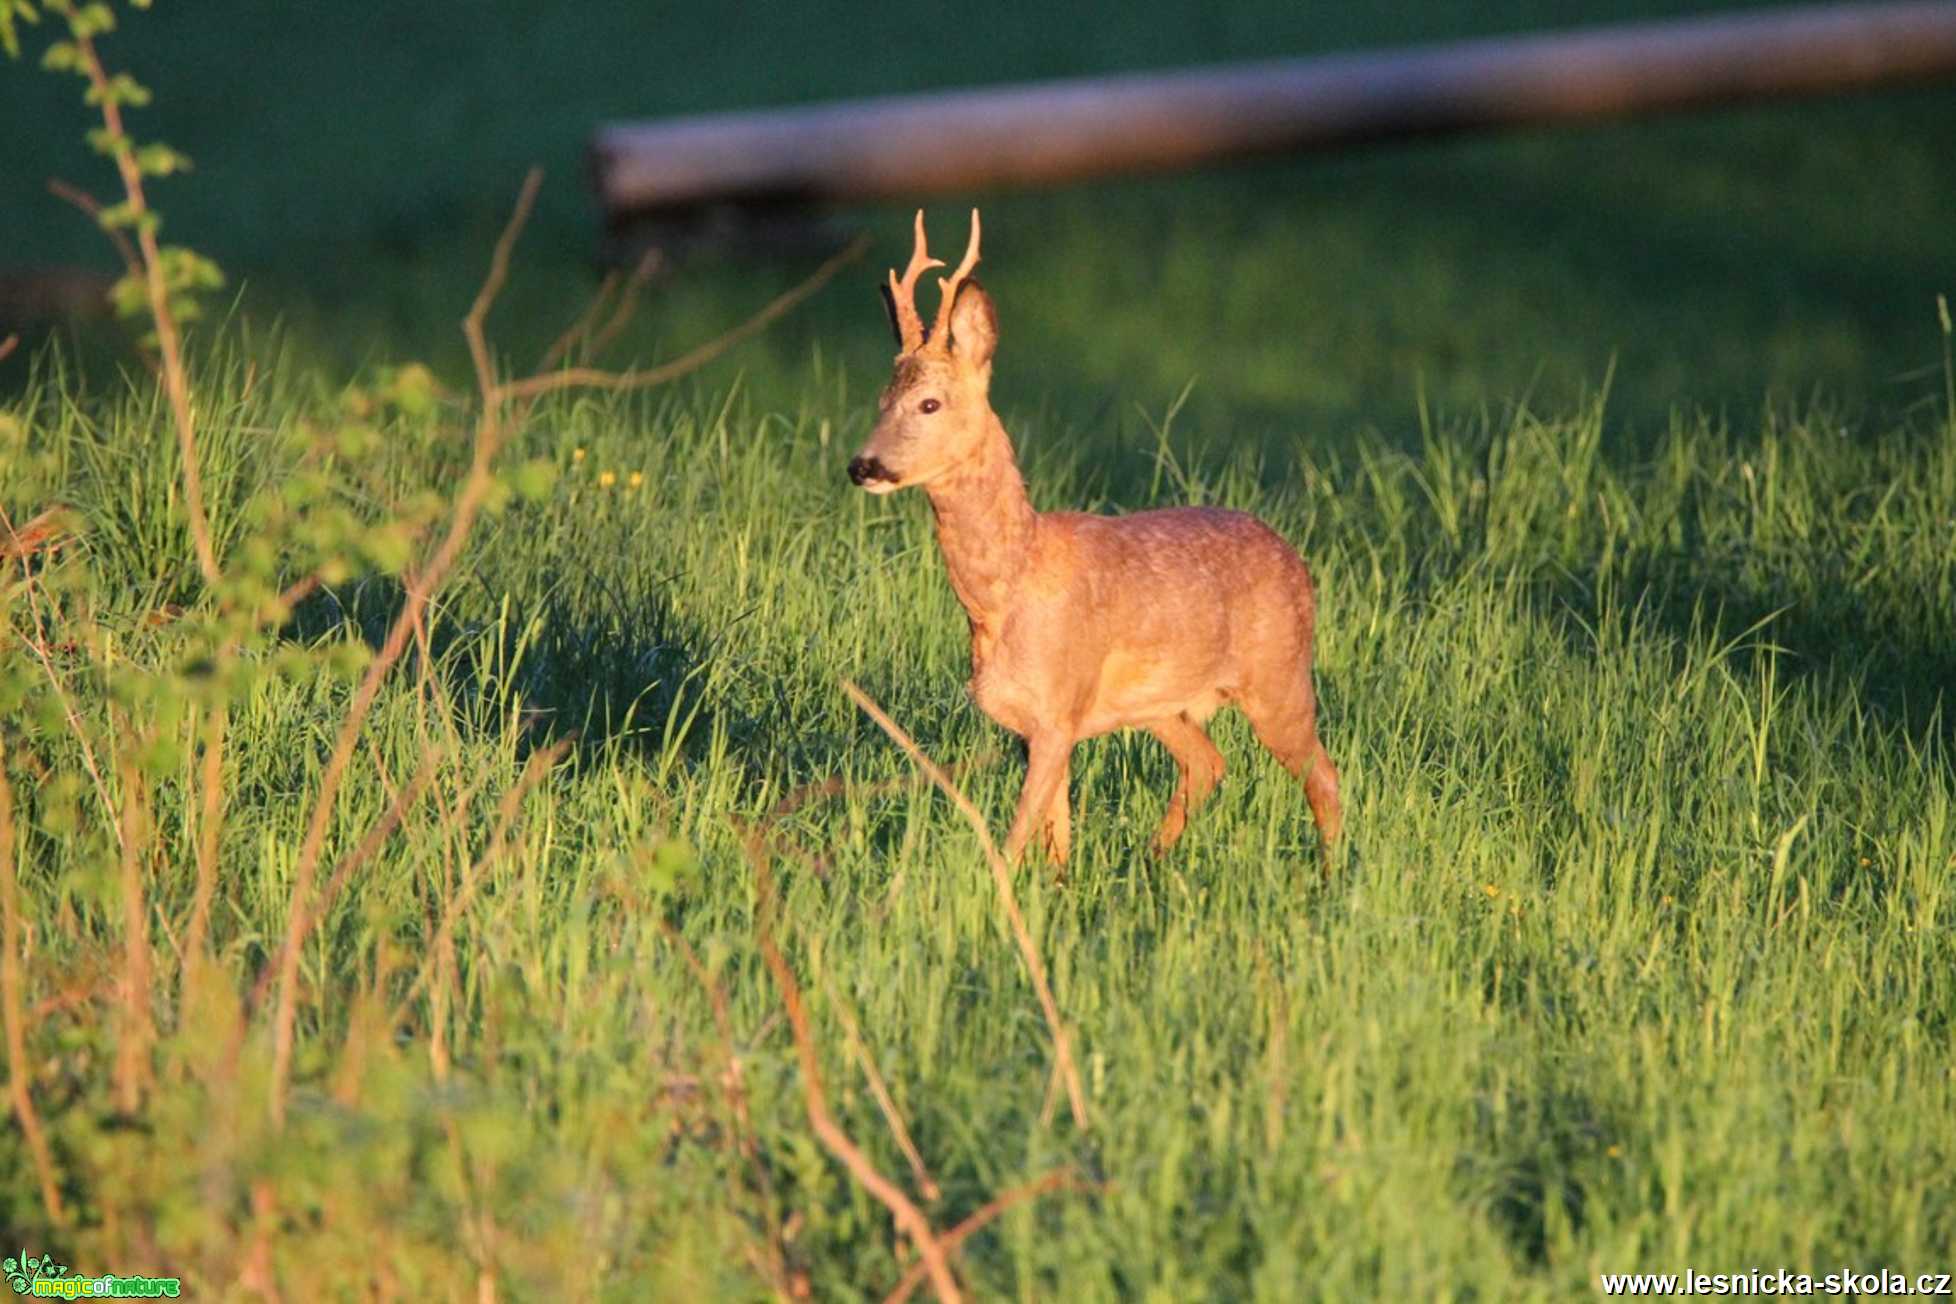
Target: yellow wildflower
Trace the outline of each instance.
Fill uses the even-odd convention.
[[[634,489],[640,487],[643,482],[643,473],[639,471],[634,471],[630,473],[627,482],[627,487]]]
[[[616,481],[616,474],[610,470],[605,470],[600,472],[598,479],[598,485],[602,488],[610,488]]]
[[[586,455],[586,450],[580,446],[573,449],[572,460],[575,463],[582,462]]]

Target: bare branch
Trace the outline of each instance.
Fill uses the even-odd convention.
[[[449,576],[495,484],[494,462],[506,432],[498,405],[492,401],[494,382],[482,324],[506,275],[509,254],[532,205],[541,174],[533,169],[526,179],[511,218],[498,242],[489,273],[463,326],[484,387],[484,406],[477,420],[471,464],[453,505],[446,533],[427,562],[407,575],[404,605],[356,689],[324,769],[295,870],[285,943],[279,953],[279,998],[273,1030],[273,1066],[269,1105],[274,1124],[283,1125],[286,1086],[290,1075],[299,947],[334,802],[362,728],[376,701],[382,683],[405,650],[416,623]]]
[[[705,366],[731,348],[763,330],[824,286],[842,267],[859,257],[869,244],[865,235],[828,260],[803,282],[778,296],[746,321],[673,360],[653,368],[621,372],[610,372],[587,367],[576,367],[506,383],[493,389],[495,397],[502,400],[531,399],[574,387],[618,391],[642,390],[662,385]]]
[[[542,170],[533,166],[527,173],[510,217],[494,248],[489,269],[462,326],[474,364],[479,388],[486,404],[497,389],[493,364],[486,341],[485,324],[489,312],[507,279],[509,263],[516,243],[530,215],[542,181]]]
[[[615,269],[607,272],[586,306],[543,354],[535,368],[535,372],[547,372],[564,360],[582,339],[588,354],[596,354],[623,326],[635,309],[638,295],[662,260],[662,252],[655,248],[647,251],[629,274],[622,274]],[[593,328],[600,312],[623,284],[623,288],[612,313],[603,327],[593,334]]]
[[[774,979],[787,1014],[800,1061],[805,1111],[818,1140],[847,1168],[854,1179],[887,1208],[897,1224],[915,1244],[938,1300],[954,1303],[963,1298],[943,1248],[925,1215],[895,1183],[886,1178],[838,1125],[829,1111],[816,1050],[797,982],[772,937],[773,882],[764,843],[750,834],[744,841],[756,874],[756,931],[762,958]]]

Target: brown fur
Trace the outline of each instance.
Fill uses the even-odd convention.
[[[1336,769],[1317,737],[1311,668],[1316,602],[1310,573],[1288,542],[1245,513],[1205,508],[1168,509],[1118,517],[1032,510],[1006,431],[989,405],[990,366],[998,332],[992,301],[975,281],[962,282],[927,336],[910,335],[880,402],[879,419],[850,474],[873,493],[920,485],[930,500],[949,580],[971,623],[973,696],[988,716],[1027,741],[1030,765],[1006,849],[1016,859],[1037,826],[1054,861],[1064,864],[1070,844],[1067,762],[1077,741],[1124,727],[1147,728],[1171,751],[1183,773],[1156,840],[1166,850],[1219,780],[1225,766],[1202,726],[1225,703],[1244,710],[1261,740],[1302,783],[1327,847],[1342,825]],[[976,261],[976,213],[974,232],[964,271]],[[920,214],[915,267],[924,255]]]

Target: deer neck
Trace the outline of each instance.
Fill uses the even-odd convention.
[[[1028,562],[1037,518],[1028,497],[1007,435],[995,415],[988,414],[989,429],[977,455],[925,486],[935,516],[938,539],[952,587],[971,620],[975,635],[994,630]]]

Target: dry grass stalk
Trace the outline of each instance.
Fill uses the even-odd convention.
[[[941,1190],[930,1174],[893,1099],[889,1093],[852,1013],[841,999],[832,995],[831,999],[843,1023],[851,1052],[856,1057],[893,1137],[909,1163],[918,1189],[927,1201],[936,1202],[941,1196]]]
[[[979,811],[953,782],[889,716],[853,682],[843,680],[842,687],[852,700],[894,740],[950,799],[976,833],[997,887],[999,900],[1034,985],[1054,1044],[1058,1071],[1065,1082],[1075,1123],[1082,1131],[1089,1127],[1084,1091],[1071,1052],[1069,1035],[1061,1019],[1045,970],[1015,897],[1009,868],[992,839]]]

